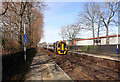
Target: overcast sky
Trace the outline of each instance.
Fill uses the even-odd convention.
[[[77,17],[78,13],[82,10],[82,6],[83,2],[47,2],[48,7],[49,5],[49,10],[45,11],[44,14],[44,38],[41,38],[43,39],[39,42],[44,42],[44,41],[48,43],[53,43],[53,42],[62,40],[61,36],[59,34],[60,30],[62,26],[66,26],[66,25],[75,23],[77,21]],[[91,31],[87,32],[89,31],[82,31],[80,34],[80,38],[91,38],[92,36],[92,35]],[[115,31],[117,30],[115,30],[111,32],[109,33],[111,33]]]

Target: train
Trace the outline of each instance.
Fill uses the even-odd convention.
[[[67,42],[65,41],[58,41],[56,42],[52,43],[54,44],[49,44],[43,45],[43,48],[49,49],[53,50],[56,54],[62,55],[66,55],[68,51],[68,49]]]

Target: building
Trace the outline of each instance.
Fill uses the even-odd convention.
[[[77,39],[74,41],[74,45],[79,45],[77,46],[82,45],[93,45],[93,38],[88,38],[86,39]],[[106,36],[104,36],[95,38],[94,37],[95,45],[106,45]],[[113,45],[111,44],[117,44],[117,39],[117,35],[111,35],[110,35],[108,39],[109,39],[109,44]],[[118,44],[120,44],[120,35],[118,35],[119,37],[118,40]]]

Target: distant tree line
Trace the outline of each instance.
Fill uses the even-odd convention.
[[[100,34],[101,31],[102,33],[103,29],[106,31],[106,43],[108,46],[109,42],[109,34],[110,26],[118,26],[118,16],[119,2],[87,2],[82,5],[82,9],[80,13],[79,11],[77,23],[76,22],[73,27],[73,24],[65,26],[61,28],[60,35],[61,35],[63,39],[71,40],[72,42],[72,44],[74,44],[74,40],[77,36],[78,34],[79,36],[80,31],[84,29],[85,30],[91,30],[92,32],[93,39],[94,37],[95,39],[95,35],[96,33],[98,38]],[[93,45],[95,45],[94,38],[93,40]],[[73,29],[68,29],[71,28]],[[64,30],[64,34],[63,32]],[[74,29],[76,30],[73,30]]]

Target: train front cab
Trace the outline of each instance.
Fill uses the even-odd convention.
[[[67,53],[67,43],[64,41],[61,41],[57,42],[57,53],[61,55],[66,55]]]

